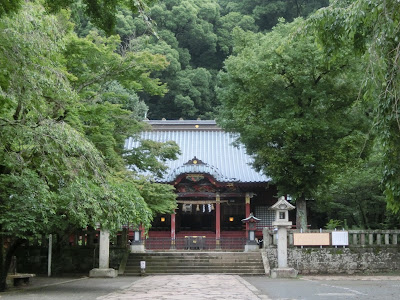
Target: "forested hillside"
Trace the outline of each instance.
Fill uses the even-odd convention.
[[[116,17],[115,31],[121,38],[121,47],[125,49],[130,48],[136,51],[146,50],[152,53],[165,55],[169,65],[164,70],[152,73],[163,82],[167,84],[168,92],[163,96],[139,93],[139,97],[149,106],[147,117],[151,119],[176,119],[180,118],[189,119],[197,118],[210,119],[216,118],[216,109],[219,105],[215,92],[216,77],[225,59],[233,52],[233,32],[236,27],[245,31],[256,32],[268,32],[277,24],[279,18],[283,18],[288,21],[292,21],[295,17],[306,16],[321,7],[328,5],[328,0],[280,1],[246,1],[204,0],[200,1],[186,0],[164,0],[156,3],[146,11],[146,17],[141,17],[133,14],[127,9],[119,8]],[[75,30],[79,36],[84,37],[92,30],[96,30],[90,21],[88,16],[84,16],[82,5],[76,5],[73,11],[73,18],[76,24]]]

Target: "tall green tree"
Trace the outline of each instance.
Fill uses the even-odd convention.
[[[343,226],[347,226],[350,228],[375,229],[382,229],[393,228],[392,215],[387,208],[384,194],[380,183],[382,179],[382,167],[383,158],[378,146],[372,153],[366,157],[357,159],[355,163],[350,166],[343,168],[341,172],[337,174],[331,184],[320,189],[316,198],[316,204],[318,214],[327,216],[325,223],[331,220],[341,220]]]
[[[400,211],[400,170],[398,162],[400,158],[400,137],[399,106],[398,106],[400,90],[399,62],[400,52],[400,2],[393,0],[379,0],[375,1],[361,0],[354,1],[333,1],[332,5],[320,11],[309,20],[309,28],[317,35],[327,54],[336,60],[341,48],[351,46],[355,53],[365,56],[369,63],[364,74],[366,92],[362,95],[371,102],[377,100],[375,118],[376,126],[384,153],[384,160],[383,180],[389,207],[396,213]]]
[[[17,247],[29,239],[52,233],[64,233],[74,229],[100,224],[113,231],[125,223],[150,225],[152,214],[159,211],[173,210],[175,204],[173,190],[145,183],[148,190],[143,191],[144,183],[125,170],[122,155],[123,139],[140,128],[134,114],[131,100],[121,96],[121,88],[113,90],[113,94],[101,86],[110,81],[115,85],[116,80],[126,89],[156,91],[165,89],[149,76],[149,69],[160,67],[165,60],[147,53],[139,54],[114,55],[115,38],[106,39],[110,48],[106,49],[104,40],[93,37],[91,45],[87,39],[77,40],[72,33],[68,15],[64,10],[52,16],[40,5],[34,1],[24,3],[18,13],[0,18],[0,240],[0,291],[5,289],[5,280],[12,256]],[[169,156],[160,151],[152,154],[173,157],[176,145],[167,148]],[[115,69],[115,64],[129,69],[124,77]],[[95,59],[103,64],[101,69],[96,68]],[[68,56],[74,51],[75,57]],[[84,51],[86,55],[86,62],[83,58]]]
[[[368,124],[363,119],[362,111],[356,101],[359,90],[358,62],[353,60],[343,48],[342,54],[343,60],[338,63],[328,63],[322,50],[318,47],[314,37],[297,35],[296,31],[304,24],[303,20],[299,19],[290,24],[278,24],[270,34],[250,36],[246,33],[238,31],[235,46],[237,53],[226,60],[224,71],[220,73],[220,82],[217,92],[222,105],[218,123],[226,130],[240,133],[239,141],[245,145],[247,150],[255,159],[254,166],[272,177],[280,193],[292,195],[296,200],[298,228],[306,229],[306,199],[313,199],[318,187],[331,181],[333,175],[338,171],[340,166],[359,153],[366,138],[364,133]]]

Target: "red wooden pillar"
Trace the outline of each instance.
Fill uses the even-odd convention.
[[[216,193],[216,231],[216,248],[219,249],[220,247],[221,227],[221,223],[220,208],[220,194],[218,193]]]
[[[171,213],[171,249],[175,249],[176,247],[175,241],[176,239],[176,216],[175,211],[172,215]]]
[[[247,192],[245,196],[245,218],[249,217],[251,211],[250,206],[250,202],[251,200],[250,193]],[[246,222],[246,232],[250,231],[249,230],[249,223]]]

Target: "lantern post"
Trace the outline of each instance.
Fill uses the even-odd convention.
[[[272,269],[271,272],[271,278],[297,277],[297,271],[293,268],[289,268],[287,262],[287,229],[290,229],[293,223],[288,219],[289,211],[294,209],[295,207],[288,202],[284,197],[280,197],[276,203],[270,208],[276,211],[275,220],[272,224],[278,231],[277,253],[278,261],[278,268]]]
[[[259,247],[255,239],[255,233],[257,226],[257,224],[261,219],[256,218],[253,214],[254,213],[250,213],[250,214],[247,218],[240,220],[244,223],[249,225],[246,226],[247,230],[247,241],[245,247],[245,252],[255,251],[259,250]]]

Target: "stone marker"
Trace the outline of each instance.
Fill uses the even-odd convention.
[[[101,229],[100,234],[99,257],[99,268],[95,268],[90,271],[89,276],[92,277],[100,277],[105,278],[103,277],[112,278],[117,277],[118,273],[118,271],[109,267],[109,231],[104,229]]]

